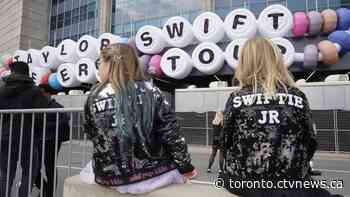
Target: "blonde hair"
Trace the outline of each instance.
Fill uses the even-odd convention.
[[[125,88],[128,82],[139,81],[144,80],[143,72],[138,60],[137,56],[133,48],[126,44],[116,43],[117,44],[112,44],[107,47],[101,51],[101,57],[102,61],[109,63],[110,67],[109,74],[109,80],[105,83],[111,83],[112,87],[117,91],[121,90]]]
[[[285,90],[287,92],[288,86],[294,86],[295,82],[289,73],[283,61],[283,57],[278,47],[269,40],[259,37],[247,41],[241,51],[239,65],[235,73],[235,77],[240,83],[240,88],[247,87],[253,87],[254,93],[256,93],[258,84],[262,86],[264,90],[264,93],[270,96],[275,96],[277,92],[277,88],[280,84]]]
[[[219,111],[220,112],[216,112],[215,117],[212,122],[213,125],[219,125],[223,126],[224,117],[223,112]]]

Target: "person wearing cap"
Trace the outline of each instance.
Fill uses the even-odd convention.
[[[0,120],[2,127],[0,131],[0,196],[3,197],[8,197],[16,192],[19,197],[27,197],[32,187],[29,183],[31,177],[34,184],[34,178],[38,175],[40,167],[41,159],[39,148],[40,142],[43,138],[42,136],[43,128],[43,114],[17,114],[13,113],[9,114],[1,113]],[[53,100],[45,96],[39,87],[35,86],[34,82],[29,76],[29,68],[27,63],[23,62],[15,62],[9,65],[11,74],[3,79],[5,84],[0,87],[0,110],[23,109],[48,108],[56,108],[63,107]],[[45,140],[55,138],[56,114],[47,114],[46,121],[46,133]],[[67,118],[60,116],[59,141],[64,138],[67,122]],[[49,175],[54,173],[46,172],[49,180]],[[45,169],[51,169],[47,165]],[[34,127],[32,134],[32,124]],[[50,162],[45,160],[45,164]],[[31,170],[32,177],[29,176]],[[29,168],[32,161],[31,169]],[[34,124],[32,121],[34,118]]]

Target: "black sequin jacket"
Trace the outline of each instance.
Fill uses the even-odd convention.
[[[159,89],[148,82],[143,82],[128,83],[126,90],[122,93],[116,94],[110,84],[93,88],[85,106],[85,131],[92,142],[94,147],[93,152],[93,168],[95,175],[95,181],[99,184],[107,186],[116,186],[129,184],[152,178],[175,169],[178,169],[180,173],[184,173],[191,172],[194,168],[191,164],[191,159],[184,139],[179,133],[179,126],[176,117],[169,104]]]
[[[226,177],[234,177],[234,179],[247,180],[263,180],[303,179],[308,177],[309,163],[317,147],[317,143],[313,136],[314,134],[311,119],[311,114],[308,102],[306,97],[298,88],[290,87],[287,92],[282,88],[278,89],[278,94],[273,98],[264,95],[261,87],[254,95],[252,88],[244,88],[231,94],[227,102],[225,110],[224,129],[224,146]]]

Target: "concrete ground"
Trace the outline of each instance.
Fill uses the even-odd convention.
[[[329,181],[334,180],[341,180],[343,183],[337,182],[345,187],[343,189],[331,190],[331,192],[350,196],[350,154],[339,154],[324,152],[321,153],[317,153],[314,158],[315,162],[315,168],[322,171],[322,176],[317,178],[320,179]],[[68,176],[78,174],[83,166],[90,160],[91,150],[92,148],[90,143],[76,142],[71,143],[71,145],[67,143],[63,145],[59,156],[57,197],[62,197],[62,192],[64,179]],[[193,163],[199,172],[199,176],[195,181],[204,184],[212,184],[217,177],[218,165],[218,157],[212,168],[212,173],[208,174],[206,171],[210,152],[210,148],[203,146],[190,146],[190,150],[193,159]],[[72,150],[71,161],[70,163],[72,167],[70,173],[67,167],[70,159],[69,155],[70,149]],[[83,152],[87,153],[87,155],[84,159]]]

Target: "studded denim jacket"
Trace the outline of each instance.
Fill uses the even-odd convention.
[[[191,158],[184,139],[179,133],[179,126],[176,117],[169,104],[158,88],[148,82],[141,81],[139,82],[129,83],[125,89],[117,94],[110,84],[104,85],[99,85],[92,89],[85,106],[85,131],[88,137],[93,143],[93,167],[95,175],[95,181],[99,184],[109,186],[116,186],[129,184],[152,178],[177,168],[182,173],[190,172],[194,169],[191,163]]]

